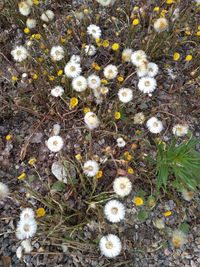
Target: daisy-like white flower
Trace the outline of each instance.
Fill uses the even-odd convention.
[[[84,172],[87,176],[91,177],[95,176],[98,172],[99,171],[99,167],[97,162],[93,160],[89,160],[85,162],[83,168]]]
[[[100,247],[101,254],[109,258],[113,258],[119,255],[122,249],[122,245],[120,239],[119,240],[118,236],[112,234],[108,234],[110,235],[104,236],[100,239],[99,247]]]
[[[121,88],[118,93],[119,100],[124,103],[127,103],[131,101],[133,97],[133,91],[131,89],[127,88]]]
[[[172,243],[175,248],[179,248],[183,246],[187,241],[187,237],[183,232],[179,230],[175,230],[172,235]]]
[[[117,138],[117,146],[120,147],[120,148],[125,146],[126,144],[126,143],[123,138],[119,137],[121,138]]]
[[[30,253],[33,249],[33,248],[29,239],[25,239],[27,240],[23,240],[21,243],[21,247],[22,246],[25,252],[26,253]]]
[[[159,33],[164,31],[168,29],[169,25],[168,20],[165,18],[158,18],[154,23],[154,27],[155,31]]]
[[[87,88],[87,79],[83,76],[79,76],[75,78],[72,80],[72,87],[75,91],[80,92],[82,92],[86,90]]]
[[[181,193],[182,193],[182,195],[183,199],[187,201],[191,201],[193,198],[195,194],[195,192],[193,191],[189,191],[185,189],[183,189]]]
[[[54,12],[50,10],[47,10],[43,13],[42,13],[41,17],[40,17],[42,21],[47,22],[49,22],[53,20],[55,15],[54,16]]]
[[[16,237],[21,240],[30,238],[34,236],[37,230],[37,224],[35,220],[36,219],[28,219],[24,220],[20,220],[17,226],[16,233]]]
[[[63,95],[64,91],[64,90],[61,86],[57,86],[51,90],[51,95],[55,97],[59,97]]]
[[[123,50],[122,53],[122,60],[125,62],[131,62],[131,56],[133,52],[133,50],[129,48],[127,48]]]
[[[72,62],[80,64],[81,60],[80,56],[78,55],[72,55],[70,59],[70,62]]]
[[[60,151],[63,147],[64,146],[64,142],[62,138],[63,137],[61,137],[57,135],[58,136],[53,136],[49,138],[47,142],[47,146],[50,151],[55,152],[55,153]]]
[[[87,112],[84,117],[84,121],[87,126],[90,130],[92,130],[98,127],[100,123],[99,119],[98,118],[95,113],[91,112]]]
[[[64,50],[62,46],[53,46],[51,49],[50,54],[51,58],[55,61],[59,61],[63,59],[64,57]]]
[[[189,129],[188,126],[189,125],[186,125],[176,124],[173,128],[172,130],[173,134],[179,137],[181,137],[187,134]]]
[[[36,19],[30,18],[29,17],[26,21],[26,26],[30,29],[32,29],[36,27],[36,22],[37,24]]]
[[[24,61],[28,56],[28,52],[26,48],[22,46],[17,46],[16,48],[11,51],[11,55],[12,55],[15,61],[20,62]]]
[[[64,70],[65,74],[68,78],[74,78],[78,77],[81,73],[82,70],[80,64],[70,60],[65,66]]]
[[[155,79],[151,77],[144,77],[140,79],[138,85],[139,90],[144,93],[150,94],[151,93],[156,89],[157,83]]]
[[[147,66],[147,70],[148,74],[146,74],[150,77],[153,77],[157,75],[158,73],[158,69],[159,71],[158,65],[152,62],[149,62]]]
[[[105,78],[109,80],[113,79],[117,77],[118,71],[117,67],[115,65],[109,64],[111,65],[106,66],[104,70],[104,74]]]
[[[117,0],[96,0],[97,2],[103,6],[108,6],[114,4],[114,2]]]
[[[92,24],[88,26],[87,29],[87,33],[93,37],[95,39],[100,38],[101,36],[101,30],[99,26]]]
[[[94,56],[96,53],[96,47],[93,45],[86,45],[85,48],[85,53],[89,56]]]
[[[143,77],[148,75],[148,61],[144,61],[139,65],[141,66],[138,66],[136,71],[138,76],[139,77]]]
[[[0,200],[6,198],[7,197],[9,193],[9,189],[7,185],[1,182],[0,183]]]
[[[34,219],[35,214],[34,213],[33,209],[31,208],[27,208],[23,209],[20,215],[20,220],[23,220]]]
[[[30,14],[31,10],[31,8],[29,4],[25,1],[21,1],[18,5],[19,8],[19,12],[24,16],[28,16]]]
[[[119,222],[124,219],[125,215],[125,208],[123,204],[117,200],[109,200],[111,201],[107,202],[104,208],[104,214],[107,220],[113,223],[115,223]]]
[[[131,60],[132,64],[133,64],[137,67],[138,67],[145,61],[147,61],[147,57],[146,53],[142,50],[138,50],[138,51],[133,52],[131,56]]]
[[[144,116],[143,112],[138,112],[140,113],[136,113],[134,116],[134,124],[143,124],[145,120],[145,116]]]
[[[101,81],[100,77],[94,74],[90,75],[87,79],[89,89],[90,88],[94,90],[100,87],[101,83]]]
[[[164,128],[162,122],[155,117],[151,117],[147,122],[146,125],[150,132],[157,134],[161,132],[163,129]]]
[[[120,177],[119,177],[115,179],[113,184],[113,188],[116,194],[120,196],[120,197],[124,197],[129,195],[132,189],[132,184],[128,177],[122,177],[124,176]]]

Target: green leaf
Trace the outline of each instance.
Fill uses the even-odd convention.
[[[190,230],[190,228],[189,224],[188,224],[184,222],[184,223],[181,224],[179,228],[183,233],[188,234]]]
[[[38,179],[39,178],[33,175],[29,175],[28,178],[28,183],[31,183]]]
[[[145,211],[146,210],[142,210],[138,212],[137,216],[140,221],[143,222],[147,220],[149,216],[149,212]]]
[[[52,187],[52,189],[53,189],[60,192],[64,190],[66,185],[62,182],[60,181],[58,181],[54,183]]]

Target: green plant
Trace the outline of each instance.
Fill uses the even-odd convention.
[[[195,147],[200,141],[199,139],[195,139],[191,138],[187,141],[182,142],[181,144],[177,144],[177,139],[175,138],[167,148],[165,143],[161,141],[156,143],[157,149],[157,167],[156,165],[157,182],[156,183],[159,190],[162,187],[166,189],[167,183],[169,177],[174,177],[175,179],[171,184],[178,189],[185,187],[194,190],[199,186],[200,178],[200,153],[196,151]]]

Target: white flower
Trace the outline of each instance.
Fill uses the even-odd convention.
[[[133,97],[133,93],[131,89],[127,88],[121,88],[118,93],[119,100],[124,103],[127,103],[131,101]]]
[[[36,19],[30,18],[28,18],[26,22],[26,26],[30,29],[32,29],[36,27]]]
[[[104,214],[108,221],[115,223],[119,222],[124,219],[125,215],[125,208],[123,204],[117,200],[111,200],[105,205],[104,210]]]
[[[94,90],[100,87],[101,83],[101,81],[100,77],[94,74],[90,75],[87,79],[89,89],[90,88]]]
[[[76,63],[80,64],[81,60],[80,56],[78,55],[72,55],[70,59],[70,62]]]
[[[85,48],[85,53],[90,56],[94,56],[96,53],[96,47],[93,45],[86,45]]]
[[[157,83],[155,79],[151,77],[144,77],[140,79],[138,85],[139,90],[144,93],[148,93],[148,94],[152,92],[156,89]]]
[[[116,78],[117,74],[118,74],[118,70],[116,66],[111,64],[107,66],[106,66],[104,70],[104,75],[106,79],[110,80]]]
[[[126,143],[123,138],[118,138],[117,141],[117,146],[120,147],[120,148],[125,146],[126,144]]]
[[[116,235],[110,234],[106,236],[103,236],[100,240],[99,246],[100,248],[101,254],[109,258],[113,258],[119,255],[122,249],[121,241],[120,240]]]
[[[28,16],[29,15],[31,11],[31,7],[30,6],[27,2],[23,1],[18,4],[19,10],[20,13],[24,16]]]
[[[163,218],[159,218],[155,220],[154,219],[153,223],[156,228],[160,229],[164,229],[165,228],[165,224]]]
[[[7,197],[9,193],[9,189],[7,185],[1,182],[0,183],[0,200]]]
[[[134,52],[133,52],[131,56],[131,62],[137,67],[139,67],[143,62],[147,60],[147,56],[145,52],[143,50],[139,50]]]
[[[21,245],[24,249],[25,253],[30,253],[33,249],[33,248],[29,239],[25,239],[27,240],[23,240],[21,243]]]
[[[33,0],[26,0],[26,1],[29,6],[33,6]]]
[[[185,189],[183,189],[181,193],[182,193],[182,195],[183,199],[187,201],[191,201],[193,199],[195,192],[193,191],[189,191]]]
[[[175,230],[172,235],[172,243],[175,248],[179,248],[183,246],[187,241],[187,237],[186,236],[183,232],[179,230]]]
[[[90,130],[92,130],[98,127],[100,123],[99,119],[98,118],[95,113],[91,112],[87,112],[84,117],[84,121],[87,126]]]
[[[51,48],[50,55],[54,61],[59,61],[63,59],[64,57],[64,50],[62,46],[54,46]]]
[[[122,60],[126,62],[131,62],[131,56],[133,52],[133,50],[129,48],[127,48],[123,50],[122,55]]]
[[[91,177],[95,176],[98,172],[99,171],[99,167],[97,162],[93,160],[89,160],[85,162],[83,168],[84,172],[87,176]]]
[[[28,52],[26,48],[22,46],[17,46],[16,48],[11,51],[11,55],[12,55],[15,61],[20,62],[24,61],[28,56]]]
[[[148,75],[148,61],[144,61],[139,65],[141,66],[138,66],[136,71],[138,76],[139,77],[143,77]]]
[[[22,246],[19,246],[16,250],[16,255],[18,259],[21,259],[22,257],[22,253],[23,249]]]
[[[50,137],[47,142],[47,146],[49,150],[53,152],[57,152],[61,150],[62,149],[64,145],[64,141],[63,141],[62,137],[61,137],[57,135],[56,137],[56,135],[51,137]]]
[[[52,131],[53,135],[59,135],[61,128],[60,124],[54,124],[53,126],[53,130]]]
[[[140,113],[136,113],[134,116],[134,124],[143,124],[145,120],[145,116],[144,116],[143,112],[138,112]]]
[[[97,2],[103,6],[108,6],[114,4],[114,2],[117,0],[96,0]]]
[[[100,88],[100,92],[102,95],[106,95],[109,91],[108,87],[103,86]]]
[[[149,62],[147,66],[147,68],[148,74],[146,74],[150,77],[153,77],[157,75],[158,73],[158,69],[159,71],[158,65],[152,62]]]
[[[23,220],[34,219],[35,214],[34,213],[33,209],[31,208],[25,208],[25,210],[24,208],[20,214],[20,220]]]
[[[146,125],[150,132],[155,133],[155,134],[160,133],[163,129],[164,128],[162,122],[155,117],[151,117],[147,122]]]
[[[186,125],[176,124],[173,128],[172,130],[173,134],[179,137],[181,137],[187,134],[189,129],[188,130],[188,125]]]
[[[65,66],[64,70],[65,74],[68,78],[74,78],[78,77],[81,73],[82,70],[80,64],[73,61],[69,61]]]
[[[87,33],[93,37],[95,39],[100,38],[101,36],[101,30],[99,26],[92,24],[88,26],[87,29]]]
[[[87,88],[87,79],[83,76],[79,76],[75,78],[72,80],[72,87],[75,91],[80,92],[82,92],[86,90]]]
[[[51,91],[51,95],[55,97],[59,97],[62,96],[63,92],[64,94],[64,90],[61,86],[58,86],[54,87]]]
[[[128,177],[119,177],[115,179],[113,184],[113,188],[116,194],[120,196],[120,197],[124,197],[130,194],[130,193],[132,189],[132,184],[129,179]]]
[[[42,12],[41,18],[40,16],[41,20],[43,20],[45,22],[49,22],[54,19],[54,12],[50,10],[46,10],[43,14]]]
[[[158,18],[154,23],[154,27],[155,31],[159,33],[164,31],[167,30],[169,25],[167,19],[165,18]]]
[[[16,236],[17,238],[22,240],[25,239],[29,238],[34,236],[37,230],[37,224],[35,220],[36,219],[27,219],[23,220],[20,220],[18,223],[16,231]]]

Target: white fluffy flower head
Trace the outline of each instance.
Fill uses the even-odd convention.
[[[20,214],[20,220],[23,220],[34,219],[35,214],[34,213],[33,209],[31,208],[25,208],[25,210],[24,208]]]
[[[100,239],[99,247],[100,247],[101,254],[109,258],[113,258],[119,255],[122,249],[122,245],[120,239],[119,240],[118,236],[112,234],[108,234],[110,235],[104,236]]]
[[[164,128],[162,122],[155,117],[151,117],[147,122],[146,125],[150,132],[157,134],[161,132],[163,129]]]
[[[90,75],[87,79],[87,80],[89,88],[93,89],[94,90],[100,87],[101,83],[101,81],[100,77],[94,74]]]
[[[62,46],[53,46],[51,49],[50,54],[51,58],[55,61],[59,61],[63,59],[64,57],[64,50]]]
[[[36,19],[30,18],[28,18],[26,22],[26,26],[30,29],[32,29],[36,27]]]
[[[28,56],[28,52],[26,48],[22,46],[17,46],[16,48],[11,51],[11,55],[12,55],[15,61],[20,62],[24,61]]]
[[[0,200],[7,197],[9,193],[9,189],[7,185],[1,182],[0,183]]]
[[[122,60],[125,62],[131,62],[131,56],[133,52],[133,50],[129,48],[127,48],[123,50],[122,53]]]
[[[144,77],[140,79],[138,85],[139,90],[144,93],[150,94],[151,93],[156,89],[157,83],[155,79],[151,77]]]
[[[131,62],[137,67],[139,67],[142,63],[143,65],[143,62],[147,60],[147,56],[145,52],[143,50],[139,50],[134,52],[133,52],[131,56]]]
[[[90,56],[94,56],[96,53],[96,47],[93,45],[86,45],[85,47],[85,51],[86,55]]]
[[[158,69],[159,71],[158,65],[152,62],[149,62],[147,66],[147,73],[148,71],[147,75],[150,77],[153,77],[157,75],[158,73]]]
[[[126,143],[123,138],[119,137],[121,138],[117,138],[116,142],[117,140],[117,146],[120,147],[120,148],[125,146],[126,144]]]
[[[128,177],[122,177],[124,176],[120,177],[119,177],[115,179],[113,184],[113,188],[116,194],[120,196],[120,197],[124,197],[129,195],[132,189],[132,184]]]
[[[72,87],[75,91],[80,92],[82,92],[86,90],[87,88],[87,79],[83,76],[79,76],[75,78],[72,80]]]
[[[40,16],[41,20],[43,20],[45,22],[49,22],[54,19],[54,12],[50,10],[46,10],[43,14],[42,12],[41,18]]]
[[[115,4],[113,3],[117,0],[96,0],[97,2],[103,6],[107,6],[106,7],[110,5]]]
[[[28,16],[30,14],[31,10],[31,8],[29,4],[25,1],[21,1],[18,5],[19,8],[19,12],[24,16]]]
[[[154,23],[154,27],[155,31],[159,33],[164,31],[168,29],[169,25],[167,19],[165,18],[158,18]]]
[[[24,220],[20,220],[17,226],[16,232],[16,236],[17,238],[22,240],[25,239],[30,238],[34,236],[37,230],[37,224],[35,220],[36,219],[28,219]]]
[[[100,123],[99,119],[98,118],[95,113],[91,112],[87,112],[84,117],[84,121],[87,126],[90,130],[92,130],[98,127]]]
[[[55,153],[60,151],[63,147],[64,146],[64,142],[61,136],[56,135],[51,137],[50,137],[47,142],[47,146],[50,151],[55,152]]]
[[[65,74],[68,78],[74,78],[78,77],[81,73],[82,70],[80,64],[70,60],[65,66],[64,70]]]
[[[61,86],[57,86],[51,90],[51,95],[55,97],[59,97],[62,96],[63,92],[64,94],[64,90]]]
[[[27,240],[23,240],[21,243],[21,245],[24,249],[25,253],[30,253],[33,249],[33,248],[29,239],[25,239]]]
[[[118,93],[119,100],[124,103],[127,103],[131,101],[133,97],[133,91],[131,89],[127,88],[121,88]]]
[[[81,63],[81,59],[79,55],[72,55],[70,59],[70,62],[72,62],[80,64]]]
[[[188,132],[188,125],[176,124],[173,128],[172,130],[173,134],[179,137],[181,137],[187,134]]]
[[[83,168],[84,172],[87,176],[91,177],[95,176],[98,172],[99,171],[99,167],[97,162],[93,160],[89,160],[85,162]]]
[[[100,38],[101,36],[101,30],[99,26],[92,24],[88,26],[87,29],[87,33],[93,37],[95,39]]]
[[[123,204],[117,200],[109,200],[111,201],[107,202],[104,208],[104,214],[107,220],[113,223],[115,223],[119,222],[124,219],[125,215],[125,208]]]
[[[138,112],[140,113],[136,113],[134,116],[134,124],[143,124],[145,120],[145,117],[143,112]]]
[[[105,78],[109,80],[113,79],[117,77],[118,71],[117,67],[115,65],[109,64],[111,65],[106,66],[104,70],[104,74]]]
[[[172,235],[172,243],[175,248],[179,248],[183,246],[187,241],[187,237],[186,236],[183,232],[179,230],[175,230]]]

